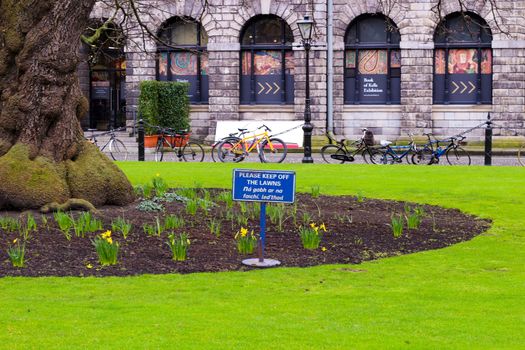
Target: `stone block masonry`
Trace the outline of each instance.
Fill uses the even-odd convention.
[[[387,8],[379,0],[334,0],[334,78],[334,132],[350,137],[360,135],[360,127],[375,126],[386,137],[396,137],[411,132],[431,131],[437,134],[456,133],[484,119],[489,111],[495,119],[504,119],[508,125],[524,125],[525,81],[525,34],[522,29],[525,25],[525,0],[514,1],[502,0],[495,1],[499,11],[494,12],[489,1],[465,1],[466,9],[484,19],[492,30],[492,103],[485,105],[437,105],[433,104],[434,60],[434,35],[439,19],[461,10],[457,0],[444,0],[440,15],[433,10],[434,1],[400,0]],[[167,20],[175,16],[190,18],[200,21],[208,37],[208,54],[209,104],[192,107],[192,128],[200,137],[209,138],[214,134],[216,121],[250,119],[271,120],[275,117],[302,120],[304,109],[305,83],[305,59],[296,22],[307,14],[315,19],[315,42],[322,45],[313,49],[310,62],[310,81],[314,134],[320,135],[325,132],[327,120],[327,9],[325,0],[304,1],[300,0],[210,0],[208,8],[203,10],[200,2],[190,0],[166,1],[158,0],[156,8],[149,8],[144,21],[155,34]],[[400,31],[401,71],[401,104],[368,106],[369,112],[344,103],[345,75],[345,34],[353,20],[361,15],[381,13],[390,18]],[[253,16],[277,16],[285,20],[292,30],[294,38],[293,60],[294,64],[294,105],[281,105],[282,113],[276,113],[280,105],[249,105],[249,113],[241,111],[243,107],[240,102],[240,40],[243,27]],[[128,120],[137,109],[139,81],[156,78],[156,43],[137,32],[129,34],[129,44],[125,47],[127,63],[126,90]],[[84,64],[79,71],[83,89],[89,94],[87,78],[88,67]],[[103,17],[104,12],[97,8],[92,17]],[[131,44],[139,39],[146,41],[141,45]],[[501,16],[494,18],[496,12]]]

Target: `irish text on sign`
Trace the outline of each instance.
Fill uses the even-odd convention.
[[[256,170],[234,169],[233,176],[233,199],[239,201],[277,202],[282,203],[293,203],[295,199],[295,172],[289,171],[276,171]]]

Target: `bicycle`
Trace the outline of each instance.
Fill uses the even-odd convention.
[[[468,152],[460,146],[461,142],[467,137],[459,135],[440,140],[436,139],[432,140],[431,137],[432,133],[423,133],[428,137],[428,142],[418,150],[419,151],[412,156],[412,162],[415,164],[425,164],[430,165],[439,163],[440,157],[444,155],[449,165],[471,165],[471,158]],[[445,147],[440,146],[440,143],[444,143],[448,141],[448,145]]]
[[[211,155],[213,162],[216,162],[215,154],[219,154],[218,153],[218,149],[220,144],[228,139],[237,138],[239,134],[239,132],[234,132],[236,133],[230,133],[228,136],[224,137],[218,141],[214,142],[211,148]],[[219,158],[218,155],[217,156],[217,158]]]
[[[267,133],[272,131],[265,125],[263,125],[256,130],[264,129],[264,132],[245,137],[248,132],[247,129],[239,129],[239,136],[228,137],[223,140],[218,147],[218,158],[223,162],[239,162],[243,160],[256,148],[260,161],[264,163],[280,163],[286,158],[287,152],[287,146],[281,139],[273,137]]]
[[[120,131],[125,129],[123,126],[122,128],[114,129],[109,130],[109,131],[97,134],[93,133],[98,129],[87,129],[91,132],[91,136],[85,139],[97,146],[102,153],[107,148],[112,159],[116,161],[117,160],[121,160],[126,161],[129,153],[124,143],[120,140],[116,136],[115,132]],[[106,135],[110,135],[109,139],[101,148],[98,144],[97,137],[103,136]]]
[[[418,150],[417,146],[413,138],[413,134],[409,133],[410,141],[408,145],[391,146],[392,142],[384,140],[381,141],[382,148],[374,150],[371,155],[371,162],[375,164],[387,164],[402,163],[405,158],[409,164],[412,160],[407,156],[410,154],[417,154]]]
[[[371,157],[373,143],[373,134],[366,128],[362,129],[363,134],[361,138],[352,142],[347,145],[346,140],[342,139],[334,144],[330,144],[326,145],[321,148],[321,153],[323,160],[327,163],[342,164],[345,162],[354,162],[356,156],[361,155],[366,163],[370,162],[366,159]],[[329,136],[330,140],[335,141]]]
[[[186,130],[180,131],[176,131],[166,128],[158,128],[160,135],[155,148],[155,161],[161,162],[162,161],[175,161],[177,158],[179,161],[194,162],[202,162],[204,158],[204,151],[201,145],[195,142],[189,141],[188,142],[189,134]]]

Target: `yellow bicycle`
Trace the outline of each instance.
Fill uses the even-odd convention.
[[[247,129],[238,129],[240,133],[240,137],[229,137],[221,141],[217,151],[219,160],[222,162],[241,162],[256,148],[260,161],[264,163],[280,163],[286,158],[287,152],[287,146],[281,139],[273,137],[268,133],[272,131],[265,125],[263,125],[256,130],[265,129],[262,133],[255,134],[250,136],[244,136],[248,133]]]

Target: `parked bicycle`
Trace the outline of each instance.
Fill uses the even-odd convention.
[[[238,138],[239,134],[239,132],[234,132],[236,133],[230,133],[228,136],[224,137],[220,140],[212,144],[211,149],[211,155],[213,162],[216,162],[218,160],[219,160],[218,154],[218,150],[221,143],[229,139],[231,139]],[[217,154],[217,158],[216,156]]]
[[[124,127],[116,129],[112,129],[106,132],[95,134],[96,129],[88,129],[91,133],[90,137],[85,137],[88,141],[94,144],[103,152],[107,149],[110,155],[113,160],[125,161],[128,157],[128,151],[124,143],[116,137],[116,132],[121,131],[126,129]],[[108,141],[101,147],[99,146],[97,138],[105,135],[109,135],[110,137]]]
[[[265,125],[263,125],[256,130],[265,129],[262,133],[255,134],[250,136],[244,136],[250,132],[246,129],[238,129],[239,133],[239,136],[228,137],[222,140],[218,147],[218,157],[221,162],[239,162],[244,160],[253,150],[257,150],[260,161],[266,163],[280,163],[286,158],[287,152],[287,146],[281,139],[273,137],[268,133],[272,131]]]
[[[372,132],[365,128],[362,129],[363,135],[359,139],[347,144],[347,139],[342,139],[334,144],[330,144],[326,145],[321,148],[321,153],[323,160],[327,163],[336,163],[341,164],[347,162],[353,162],[357,156],[361,156],[366,163],[369,163],[374,142]],[[329,136],[328,136],[332,141],[336,141]]]
[[[159,137],[155,149],[155,161],[174,161],[176,160],[190,162],[202,162],[204,158],[204,151],[201,145],[195,142],[189,141],[189,133],[185,130],[181,131],[177,131],[167,128],[158,128],[159,132]]]
[[[390,141],[382,140],[381,143],[382,148],[374,149],[371,154],[371,162],[374,164],[387,164],[402,163],[404,158],[409,164],[412,162],[413,156],[410,157],[409,155],[413,155],[418,153],[418,149],[416,144],[413,138],[413,134],[409,133],[410,141],[408,145],[398,145],[392,146]]]
[[[435,138],[432,140],[433,133],[424,133],[428,139],[427,143],[419,148],[418,152],[412,156],[412,162],[415,164],[439,164],[440,159],[444,154],[447,161],[450,165],[471,165],[471,158],[468,152],[460,146],[461,142],[467,137],[459,135],[439,140]],[[441,146],[440,143],[448,143],[445,147]]]

